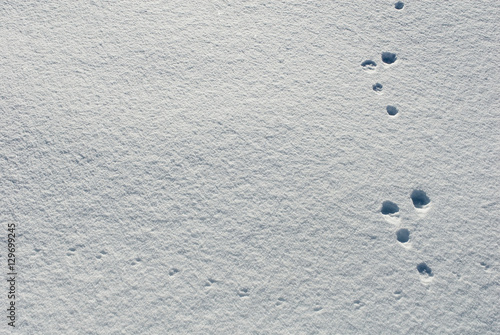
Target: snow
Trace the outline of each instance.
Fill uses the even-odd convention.
[[[5,1],[1,6],[0,146],[2,246],[5,255],[8,222],[17,223],[18,288],[16,328],[1,324],[0,333],[39,334],[500,334],[500,235],[499,102],[500,1],[427,1],[362,1],[95,1]],[[395,204],[398,212],[381,213],[385,201]]]

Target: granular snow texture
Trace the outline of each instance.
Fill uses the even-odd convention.
[[[7,324],[4,311],[0,334],[500,334],[500,139],[499,104],[500,88],[500,1],[406,1],[399,10],[394,1],[238,1],[226,0],[204,1],[29,1],[5,1],[1,4],[0,41],[0,125],[1,267],[7,276],[7,223],[17,224],[17,317],[15,330]],[[0,306],[7,308],[5,280]],[[397,114],[389,114],[386,106],[394,106]],[[371,89],[378,82],[384,90]]]

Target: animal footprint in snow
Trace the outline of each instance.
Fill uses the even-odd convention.
[[[430,284],[428,283],[432,282],[434,274],[433,273],[430,267],[427,266],[425,262],[424,264],[423,262],[417,265],[417,267],[418,273],[419,271],[421,281],[425,284]]]
[[[480,262],[480,265],[485,269],[483,270],[487,270],[490,268],[490,264],[489,266],[488,264],[484,262]]]
[[[366,305],[365,303],[359,300],[355,300],[354,303],[354,307],[357,311],[358,310],[362,308]]]
[[[397,115],[399,111],[398,110],[395,106],[388,105],[386,108],[386,110],[389,116],[395,116]]]
[[[373,73],[374,72],[375,72],[377,65],[374,61],[370,60],[366,60],[362,62],[361,65],[365,71]]]
[[[377,83],[372,86],[373,91],[374,91],[379,94],[381,94],[382,93],[383,85],[379,83]]]
[[[132,267],[133,266],[141,262],[142,260],[142,259],[138,257],[134,259],[131,263]]]
[[[243,298],[244,297],[248,297],[250,294],[249,289],[247,288],[240,288],[238,292],[238,296]]]
[[[101,253],[96,256],[97,259],[101,259],[103,256],[107,254],[107,252],[103,250],[102,250],[99,252]]]
[[[416,210],[418,215],[423,217],[429,210],[431,206],[431,201],[430,199],[424,191],[420,190],[413,190],[413,191],[410,196],[411,199]]]
[[[408,229],[404,228],[397,230],[396,235],[397,241],[404,247],[408,249],[412,248],[411,247],[410,235],[410,231]]]
[[[395,6],[395,9],[399,10],[403,9],[404,5],[404,3],[400,1],[396,2],[394,6]]]
[[[395,63],[397,59],[397,55],[394,53],[387,52],[383,52],[381,55],[381,56],[383,63],[390,65],[391,64]]]
[[[69,256],[73,256],[76,251],[76,248],[74,247],[72,247],[68,249],[70,251],[65,255]]]
[[[382,207],[380,211],[381,213],[384,217],[386,221],[392,224],[399,224],[401,220],[400,217],[399,208],[397,204],[393,202],[389,201],[385,201],[382,203]]]
[[[279,299],[278,297],[278,301],[274,304],[277,306],[278,306],[282,305],[285,301],[286,303],[286,299],[282,297],[280,297]]]
[[[204,285],[204,286],[208,288],[209,287],[210,287],[214,284],[218,282],[216,280],[212,278],[208,278]]]

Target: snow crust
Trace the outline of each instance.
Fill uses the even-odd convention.
[[[399,10],[393,1],[227,1],[93,1],[6,1],[1,4],[0,53],[0,215],[4,231],[9,221],[18,224],[19,320],[14,331],[3,322],[0,333],[51,334],[500,334],[499,63],[500,1],[406,1]],[[396,204],[399,212],[381,214],[385,200]],[[423,191],[431,202],[413,200],[413,191]],[[7,233],[1,235],[4,256]],[[387,106],[395,107],[397,114],[389,115]],[[384,87],[375,93],[376,82]]]

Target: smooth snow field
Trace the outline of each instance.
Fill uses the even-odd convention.
[[[472,1],[296,0],[31,1],[12,1],[0,3],[0,233],[1,317],[0,334],[67,335],[84,334],[500,334],[500,0]],[[15,299],[8,298],[9,284],[8,224],[15,224]],[[9,303],[15,302],[15,327],[9,324]]]

